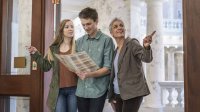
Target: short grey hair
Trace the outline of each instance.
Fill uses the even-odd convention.
[[[110,34],[112,30],[112,26],[114,22],[119,21],[121,21],[124,25],[124,22],[119,18],[114,18],[110,23],[109,28]]]

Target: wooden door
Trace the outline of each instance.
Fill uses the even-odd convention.
[[[30,56],[25,47],[27,45],[32,45],[36,47],[44,55],[45,47],[45,43],[46,37],[53,36],[53,5],[50,0],[0,0],[0,61],[0,112],[13,112],[12,107],[16,108],[13,110],[23,111],[23,110],[31,112],[43,112],[43,107],[44,99],[43,101],[44,79],[43,73],[34,63]]]

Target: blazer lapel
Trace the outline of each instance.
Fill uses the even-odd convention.
[[[128,37],[129,38],[125,39],[125,41],[121,50],[120,55],[119,53],[118,66],[118,72],[120,70],[123,59],[124,56],[127,50],[127,46],[128,42],[132,39]]]
[[[114,79],[115,73],[114,69],[111,69],[112,70],[111,73],[111,81],[115,80]],[[112,67],[113,68],[114,68],[114,60],[117,52],[117,48],[114,52],[113,56]]]

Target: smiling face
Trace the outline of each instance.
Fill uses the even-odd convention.
[[[88,19],[81,18],[81,22],[84,29],[90,36],[94,36],[95,32],[96,34],[97,28],[97,24],[98,22],[93,20],[93,19],[88,18]]]
[[[124,24],[121,20],[117,20],[113,22],[111,26],[111,31],[110,32],[111,34],[115,39],[120,38],[125,38],[125,29]]]
[[[63,29],[63,33],[64,37],[66,37],[70,38],[74,37],[74,26],[72,21],[67,21],[65,24],[64,28]]]

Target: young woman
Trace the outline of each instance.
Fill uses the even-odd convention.
[[[55,40],[51,46],[50,44],[49,50],[46,56],[44,57],[40,54],[38,50],[33,46],[28,46],[28,50],[33,58],[37,63],[42,70],[46,72],[53,68],[52,81],[51,79],[50,89],[47,101],[48,106],[51,112],[77,112],[77,106],[75,93],[77,84],[77,75],[74,73],[70,71],[61,63],[57,59],[54,54],[58,54],[67,55],[75,52],[74,31],[74,26],[72,21],[68,19],[61,21]]]

